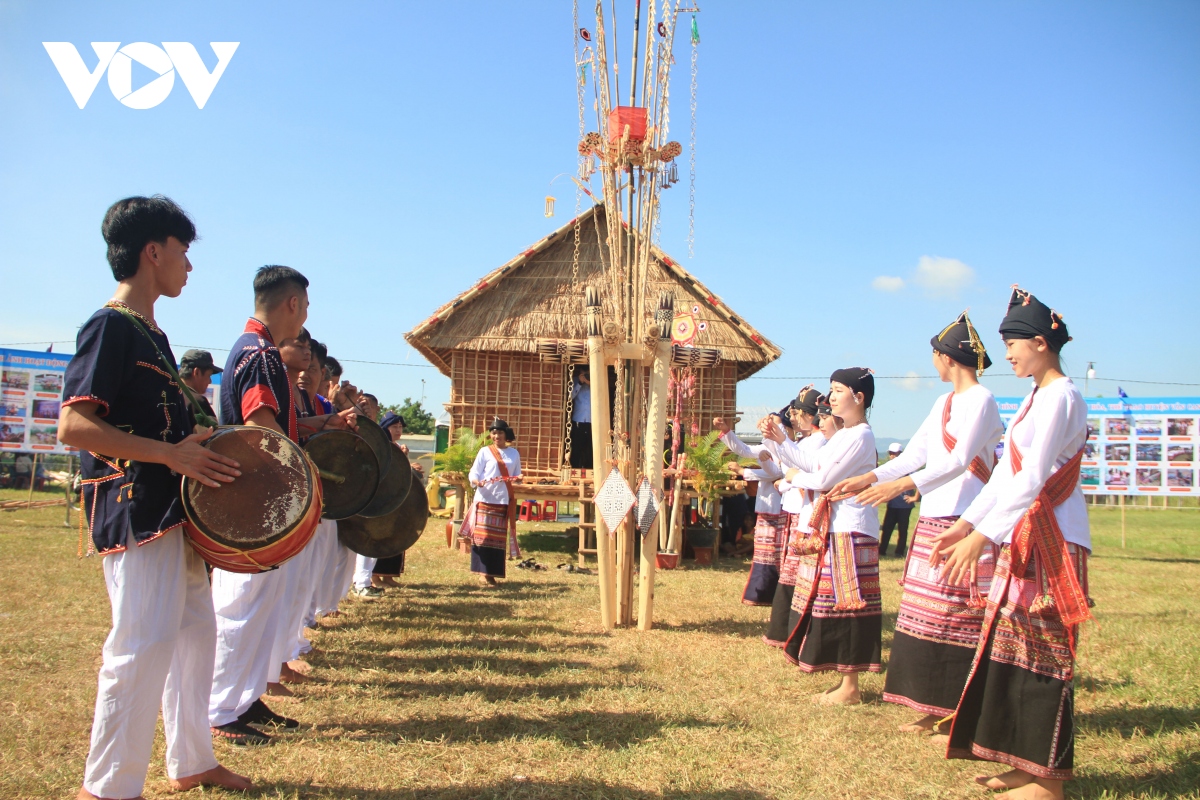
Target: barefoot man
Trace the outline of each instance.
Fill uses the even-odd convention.
[[[76,354],[66,372],[60,440],[81,450],[83,517],[89,521],[91,545],[103,558],[103,570],[114,624],[105,642],[89,752],[79,798],[140,798],[146,780],[160,704],[165,724],[167,774],[176,792],[207,784],[240,791],[251,787],[251,782],[216,763],[206,718],[216,633],[213,607],[203,561],[184,540],[180,474],[215,488],[238,477],[238,464],[200,446],[213,433],[209,427],[193,431],[192,416],[174,371],[174,358],[167,338],[155,321],[155,302],[161,297],[179,297],[192,268],[186,250],[197,235],[193,223],[173,201],[160,197],[132,197],[113,204],[101,225],[109,263],[118,285],[112,299],[86,322],[78,334]]]

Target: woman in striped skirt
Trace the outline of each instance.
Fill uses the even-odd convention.
[[[1033,392],[1025,398],[1006,434],[1004,455],[991,479],[954,525],[935,539],[929,563],[945,562],[942,568],[950,584],[969,580],[990,545],[1001,546],[973,665],[951,723],[947,757],[990,760],[1012,768],[997,775],[976,777],[976,781],[992,789],[1008,789],[1005,797],[1033,800],[1062,800],[1064,782],[1074,777],[1073,683],[1077,626],[1091,616],[1087,581],[1090,529],[1078,468],[1087,436],[1087,404],[1070,379],[1063,374],[1058,352],[1070,338],[1062,317],[1016,286],[1000,330],[1015,375],[1033,379]]]
[[[469,473],[470,483],[476,490],[472,506],[465,519],[459,535],[472,541],[471,556],[471,571],[480,575],[485,586],[497,586],[496,579],[506,576],[506,551],[516,554],[516,502],[510,482],[521,475],[520,457],[514,445],[515,433],[504,420],[497,418],[489,428],[493,444],[480,450]]]
[[[734,473],[734,477],[758,484],[755,499],[755,527],[752,565],[741,598],[745,605],[770,606],[776,590],[785,542],[787,515],[781,510],[781,497],[774,484],[783,474],[774,458],[764,445],[747,445],[731,431],[727,422],[722,418],[715,418],[712,425],[721,432],[721,439],[732,452],[742,458],[756,458],[759,462],[759,468],[744,468],[736,462],[730,462],[729,467]],[[781,418],[782,423],[790,427],[790,420]]]
[[[844,426],[802,468],[788,471],[787,479],[792,486],[821,493],[815,503],[810,523],[813,532],[795,543],[801,557],[792,604],[792,629],[784,649],[786,657],[806,672],[837,671],[841,676],[841,682],[813,699],[826,704],[855,704],[861,702],[859,675],[863,672],[881,672],[882,610],[878,570],[878,516],[874,509],[858,504],[853,497],[834,496],[831,491],[840,481],[871,469],[877,462],[874,436],[865,416],[875,394],[871,370],[857,367],[834,371],[828,400],[833,414],[841,418]]]
[[[954,524],[983,488],[991,474],[996,446],[1004,432],[994,395],[976,379],[992,362],[965,312],[932,339],[933,364],[942,381],[952,384],[953,390],[937,398],[930,413],[901,455],[865,474],[838,484],[833,493],[857,492],[858,503],[875,507],[914,489],[921,492],[921,510],[901,581],[903,589],[882,699],[920,711],[924,716],[899,728],[905,732],[926,732],[953,713],[967,678],[982,625],[984,601],[990,587],[997,547],[986,548],[970,586],[949,584],[939,568],[927,564],[934,538]]]

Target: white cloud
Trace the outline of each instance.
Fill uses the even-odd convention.
[[[884,292],[893,293],[901,290],[905,287],[905,282],[903,278],[894,276],[885,276],[877,276],[871,283],[873,289]]]
[[[913,279],[914,283],[924,288],[929,295],[936,297],[953,297],[974,283],[975,275],[973,268],[959,260],[934,256],[921,256]]]
[[[904,377],[897,381],[898,388],[905,391],[920,391],[922,382],[918,373],[910,370],[906,373]]]

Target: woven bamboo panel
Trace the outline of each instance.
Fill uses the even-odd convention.
[[[446,405],[452,420],[452,431],[464,427],[483,432],[496,416],[505,419],[517,435],[516,446],[521,455],[523,474],[530,479],[559,478],[565,430],[565,366],[541,362],[536,355],[466,351],[454,351],[451,358],[451,402]]]

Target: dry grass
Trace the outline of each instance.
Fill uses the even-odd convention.
[[[925,741],[893,732],[912,712],[879,702],[883,676],[865,677],[868,704],[854,710],[813,707],[807,699],[831,678],[803,675],[758,641],[766,611],[738,604],[746,564],[725,560],[716,567],[659,574],[656,631],[600,632],[594,578],[557,571],[515,574],[499,592],[476,589],[460,555],[445,548],[438,521],[412,551],[404,588],[375,603],[355,602],[316,637],[322,653],[311,658],[317,682],[301,689],[299,699],[274,703],[305,726],[271,748],[247,751],[218,747],[224,763],[257,779],[257,797],[282,798],[676,798],[739,800],[780,797],[950,798],[983,796],[965,785],[979,765],[945,760]],[[1098,508],[1093,514],[1097,544],[1092,576],[1099,626],[1089,626],[1079,653],[1077,779],[1069,788],[1072,797],[1200,797],[1200,685],[1195,627],[1200,609],[1200,512],[1188,511],[1129,512],[1129,549],[1119,550],[1118,511]],[[0,668],[5,679],[0,685],[0,797],[72,797],[81,775],[92,711],[99,649],[107,630],[108,609],[97,561],[75,561],[75,532],[63,528],[61,509],[0,514]],[[567,560],[560,538],[524,531],[525,546],[550,567]],[[885,608],[894,619],[900,561],[884,561]],[[160,753],[151,769],[147,798],[166,795]]]

